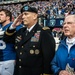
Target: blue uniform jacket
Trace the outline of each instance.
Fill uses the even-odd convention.
[[[0,61],[13,60],[14,60],[16,59],[16,55],[14,47],[14,44],[10,43],[5,43],[3,40],[3,38],[0,38]],[[6,25],[3,27],[2,26],[0,23],[0,29],[1,27],[3,32],[4,31],[13,23],[11,21],[10,23]],[[19,26],[17,26],[16,31],[17,31],[23,26],[21,25]],[[1,36],[1,35],[0,34],[0,36]]]
[[[61,70],[65,70],[67,63],[69,63],[70,67],[74,68],[75,71],[75,44],[70,48],[70,52],[68,54],[68,45],[67,47],[65,40],[66,42],[66,37],[65,39],[61,41],[59,46],[53,59],[51,63],[52,68],[51,66],[53,73],[54,71],[54,75],[58,75],[58,74]]]

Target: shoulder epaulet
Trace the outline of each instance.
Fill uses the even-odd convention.
[[[45,27],[41,28],[44,30],[51,29],[49,27]]]

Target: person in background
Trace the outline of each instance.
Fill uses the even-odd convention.
[[[12,21],[12,16],[11,12],[5,9],[1,9],[0,12],[0,75],[13,75],[14,71],[15,62],[16,56],[15,47],[14,49],[14,44],[10,43],[5,43],[3,40],[3,36],[6,29],[12,24],[11,19]],[[23,26],[19,25],[21,26],[16,27],[16,30],[18,30]],[[12,37],[11,36],[11,38],[12,38]]]
[[[65,37],[63,40],[62,39],[57,50],[55,54],[54,58],[51,63],[53,72],[54,72],[54,75],[75,75],[75,15],[69,15],[66,17],[65,18],[63,25],[63,30]]]
[[[17,32],[17,33],[15,32],[16,24],[18,21],[18,20],[20,21],[18,17],[16,20],[16,22],[15,20],[11,27],[9,27],[5,33],[3,40],[6,42],[11,42],[15,44],[15,48],[17,54],[17,58],[16,63],[14,75],[48,75],[52,74],[50,62],[51,62],[55,54],[55,41],[52,35],[49,27],[41,27],[38,23],[38,13],[36,8],[34,7],[28,6],[30,5],[26,5],[22,7],[21,12],[22,13],[20,17],[22,17],[23,22],[25,26],[26,27],[24,27]],[[13,28],[15,29],[12,29]],[[14,42],[15,40],[15,43]]]
[[[60,28],[60,32],[59,30],[58,35],[60,41],[64,39],[66,36],[64,35],[63,28]]]

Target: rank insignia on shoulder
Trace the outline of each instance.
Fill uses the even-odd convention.
[[[44,30],[51,29],[49,27],[45,27],[41,28]]]

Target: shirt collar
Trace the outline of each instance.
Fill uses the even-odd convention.
[[[28,30],[28,28],[26,29],[30,32],[33,28],[35,25],[36,24],[32,25]]]
[[[71,45],[75,44],[75,37],[71,39],[70,40],[67,36],[66,43],[69,44],[73,44]]]

